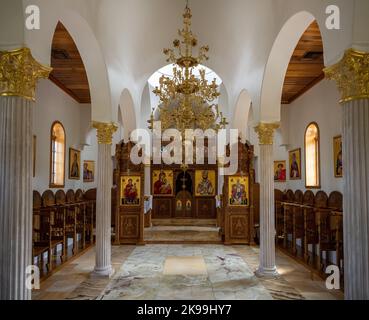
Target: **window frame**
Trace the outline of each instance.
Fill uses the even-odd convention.
[[[316,122],[312,122],[307,125],[307,126],[305,130],[304,137],[304,152],[305,172],[305,188],[308,189],[321,189],[321,167],[320,140],[321,142],[320,135],[320,130],[319,126]],[[317,169],[317,173],[318,177],[317,182],[318,182],[316,186],[308,186],[307,183],[307,156],[306,141],[307,133],[308,129],[313,125],[316,127],[317,131],[318,138],[317,147],[317,157],[316,162],[318,167]]]
[[[50,156],[50,160],[49,183],[49,188],[64,188],[65,186],[65,181],[66,153],[66,133],[65,128],[61,122],[59,121],[54,121],[51,126],[50,133],[50,152],[49,150]],[[61,126],[63,130],[64,134],[64,156],[63,163],[64,167],[63,174],[63,184],[61,185],[53,183],[52,179],[53,161],[53,130],[55,126],[57,124]]]

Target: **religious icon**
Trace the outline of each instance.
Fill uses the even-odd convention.
[[[342,149],[342,136],[338,136],[333,138],[334,142],[333,141],[334,149],[334,174],[336,178],[342,178],[343,176],[343,168]]]
[[[290,179],[293,180],[300,180],[301,178],[301,149],[297,149],[289,152],[290,175]]]
[[[177,211],[181,211],[182,209],[182,201],[181,200],[177,200],[176,205],[176,209]]]
[[[121,179],[121,205],[126,206],[139,206],[141,203],[141,177],[139,176],[122,176]]]
[[[192,202],[189,200],[187,200],[186,205],[186,209],[187,211],[191,211],[192,207]]]
[[[229,182],[228,186],[229,190],[229,205],[232,206],[249,206],[249,178],[247,177],[233,176],[229,178]]]
[[[90,182],[94,182],[95,168],[95,162],[93,161],[89,161],[85,160],[83,166],[83,182],[87,183]]]
[[[286,182],[286,161],[274,161],[274,181],[277,182]]]
[[[70,148],[69,155],[69,179],[78,180],[79,180],[81,176],[80,173],[81,155],[81,152],[72,148]]]
[[[216,172],[213,170],[196,170],[195,174],[196,196],[214,196],[215,194],[216,181],[215,183]]]
[[[153,194],[156,196],[172,196],[173,194],[173,171],[169,170],[153,170]]]

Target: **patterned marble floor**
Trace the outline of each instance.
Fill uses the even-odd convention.
[[[112,247],[112,262],[116,272],[111,279],[95,278],[90,278],[89,274],[93,270],[94,262],[94,249],[68,264],[41,284],[41,290],[33,292],[33,299],[55,300],[64,299],[76,300],[109,299],[116,300],[149,299],[147,300],[164,299],[212,300],[221,299],[260,299],[267,300],[274,299],[278,300],[289,299],[343,299],[342,292],[326,290],[323,281],[315,277],[305,268],[280,252],[277,253],[277,265],[281,276],[275,279],[262,279],[255,277],[254,272],[258,265],[258,248],[246,246],[202,245],[159,245],[153,244],[142,247],[128,246]]]

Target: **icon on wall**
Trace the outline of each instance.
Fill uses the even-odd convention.
[[[93,161],[85,160],[83,164],[83,182],[88,183],[94,182],[95,172],[95,162]]]
[[[296,149],[289,152],[289,157],[290,175],[290,179],[293,180],[301,180],[301,149]]]
[[[153,194],[156,196],[172,196],[173,194],[173,171],[171,170],[153,170],[152,178],[153,184]]]
[[[277,182],[286,182],[286,161],[274,161],[274,181]]]
[[[196,170],[195,174],[196,196],[215,196],[216,176],[216,172],[213,170]]]
[[[139,176],[122,176],[121,179],[121,205],[124,206],[139,206],[141,203],[141,177]]]
[[[82,153],[78,150],[71,148],[69,150],[69,179],[76,180],[80,180],[81,175],[80,174],[81,154]]]
[[[232,206],[249,206],[249,177],[233,176],[229,178],[229,182],[228,186],[229,190],[229,205]]]
[[[336,178],[342,178],[343,176],[343,168],[342,149],[342,136],[338,136],[333,138],[334,142],[333,140],[334,152],[334,174]]]

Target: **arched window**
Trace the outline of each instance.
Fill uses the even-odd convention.
[[[319,145],[320,141],[319,128],[316,123],[310,123],[305,132],[305,163],[306,185],[307,188],[320,188],[320,150]]]
[[[65,155],[66,145],[65,147],[66,142],[65,131],[63,125],[57,121],[52,124],[51,130],[50,159],[50,188],[63,188],[65,181]]]

